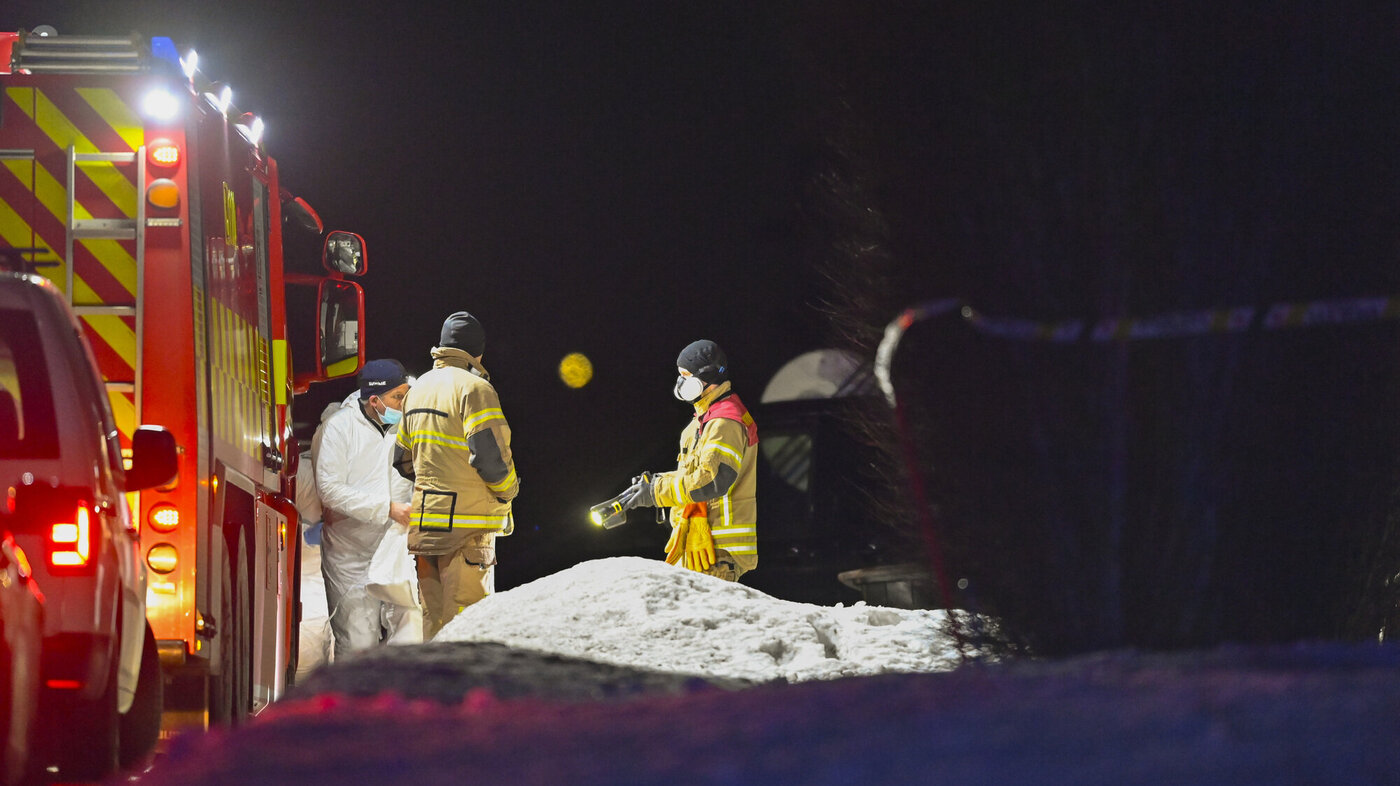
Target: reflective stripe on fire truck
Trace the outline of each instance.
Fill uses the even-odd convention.
[[[136,111],[113,90],[105,88],[44,89],[11,87],[5,89],[0,110],[11,139],[22,139],[33,155],[25,158],[7,156],[0,172],[0,237],[11,246],[44,248],[40,258],[56,260],[57,266],[40,268],[77,306],[98,363],[108,381],[130,384],[108,391],[116,424],[128,446],[137,424],[135,383],[138,354],[135,316],[124,314],[82,314],[83,307],[131,306],[136,302],[137,272],[135,239],[77,238],[73,244],[72,287],[65,259],[69,229],[68,167],[70,154],[112,153],[133,154],[144,144],[144,128]],[[72,218],[77,221],[99,218],[133,219],[138,213],[139,195],[135,165],[110,161],[78,161],[73,173]],[[14,207],[32,202],[34,212],[17,212]]]
[[[216,437],[258,462],[262,459],[261,449],[267,428],[264,417],[262,368],[266,367],[266,342],[258,335],[255,327],[215,298],[211,298],[210,372],[214,396],[212,415]]]

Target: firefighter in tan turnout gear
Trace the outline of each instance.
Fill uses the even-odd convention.
[[[677,359],[678,375],[674,391],[676,398],[693,404],[694,417],[681,434],[676,470],[639,477],[621,496],[622,507],[669,507],[672,532],[666,547],[666,562],[732,581],[757,566],[756,497],[757,426],[730,384],[726,356],[714,341],[698,340],[684,348]]]
[[[439,345],[432,350],[433,368],[418,379],[404,402],[404,414],[395,449],[394,468],[414,483],[408,547],[415,556],[424,615],[423,638],[429,640],[461,610],[493,592],[496,536],[510,533],[512,501],[520,490],[510,447],[511,432],[482,361],[486,337],[480,323],[467,312],[455,312],[443,323]]]

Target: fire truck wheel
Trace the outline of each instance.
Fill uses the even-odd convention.
[[[133,769],[147,762],[155,748],[159,735],[163,702],[163,680],[154,636],[148,622],[145,629],[138,684],[132,705],[126,714],[122,716],[120,727],[120,764],[123,769]]]

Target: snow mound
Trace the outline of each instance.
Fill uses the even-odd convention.
[[[434,641],[496,642],[513,647],[607,663],[672,672],[767,682],[782,679],[793,682],[887,673],[944,671],[954,669],[961,660],[951,638],[944,634],[945,611],[909,610],[865,605],[827,607],[779,600],[752,588],[644,558],[616,557],[590,561],[486,598],[463,611],[438,634]]]

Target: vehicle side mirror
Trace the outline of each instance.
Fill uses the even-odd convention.
[[[356,233],[338,230],[328,233],[323,246],[322,262],[325,269],[334,274],[359,276],[367,271],[367,261],[364,239]]]
[[[284,219],[292,222],[304,229],[319,235],[324,232],[324,225],[319,215],[306,200],[300,197],[296,197],[285,202],[282,208]]]
[[[354,282],[337,279],[325,279],[320,282],[318,291],[319,317],[317,330],[318,358],[317,376],[321,379],[331,379],[355,374],[364,363],[364,349],[360,334],[364,316],[364,293],[362,288]]]
[[[178,476],[178,450],[174,436],[164,427],[143,425],[136,430],[132,437],[132,450],[131,467],[125,471],[125,491],[133,491],[167,485]]]

